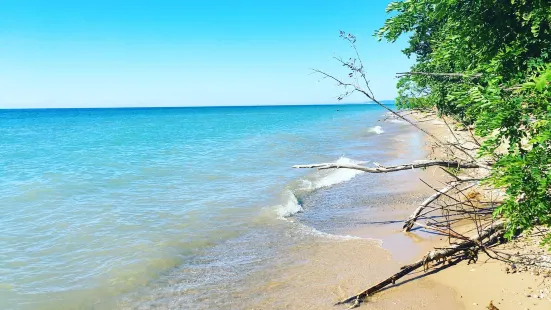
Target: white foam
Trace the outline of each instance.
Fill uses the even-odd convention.
[[[320,237],[325,239],[338,240],[365,240],[370,241],[374,243],[380,247],[383,245],[383,241],[379,239],[369,238],[365,238],[357,236],[349,235],[342,235],[332,234],[320,231],[312,227],[304,225],[305,224],[298,223],[298,227],[303,234],[310,235]]]
[[[332,186],[340,183],[348,181],[352,179],[356,176],[363,173],[362,171],[350,169],[332,169],[330,170],[326,170],[320,171],[317,179],[311,180],[302,180],[302,185],[300,189],[303,190],[310,191],[318,189]],[[358,164],[363,163],[345,157],[341,157],[335,162],[338,164]]]
[[[276,211],[279,217],[281,218],[285,218],[297,213],[303,211],[302,207],[299,203],[296,197],[292,191],[288,190],[286,190],[283,196],[283,204],[277,206]]]
[[[407,122],[403,120],[395,118],[393,118],[385,120],[390,123],[401,124],[406,124]]]
[[[382,127],[380,126],[375,126],[370,128],[369,127],[368,132],[379,134],[385,133],[384,132],[384,131]]]

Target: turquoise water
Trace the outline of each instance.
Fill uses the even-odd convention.
[[[116,109],[20,110],[0,110],[0,194],[1,200],[0,239],[0,306],[4,309],[49,309],[150,307],[155,293],[168,294],[165,287],[178,286],[182,303],[193,307],[193,297],[214,286],[221,290],[235,280],[235,273],[245,274],[267,262],[283,246],[307,231],[284,219],[302,210],[301,201],[310,192],[347,181],[357,176],[356,171],[318,172],[291,169],[296,164],[336,161],[369,160],[380,156],[386,147],[378,139],[399,129],[399,124],[379,123],[385,111],[374,105],[324,106]]]

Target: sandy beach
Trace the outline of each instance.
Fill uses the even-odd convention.
[[[490,310],[551,310],[551,1],[442,1],[420,0],[352,1],[210,1],[201,1],[15,1],[0,1],[3,79],[0,100],[0,198],[0,310],[104,309],[129,310],[293,309]]]
[[[296,170],[291,165],[336,161],[366,165],[395,165],[441,156],[424,135],[404,122],[386,118],[381,108],[352,105],[335,107],[235,108],[236,122],[254,120],[261,129],[278,114],[281,123],[271,135],[256,135],[256,126],[246,138],[229,145],[224,139],[212,139],[202,148],[211,150],[220,159],[208,163],[193,182],[181,178],[189,167],[181,158],[192,155],[202,157],[202,153],[179,149],[168,166],[166,156],[185,143],[186,137],[153,147],[166,132],[152,130],[142,132],[153,135],[149,140],[129,141],[126,150],[138,147],[134,153],[155,157],[147,152],[167,148],[158,154],[160,166],[144,171],[129,162],[125,169],[139,169],[125,179],[104,179],[106,196],[83,191],[81,204],[67,203],[65,211],[53,216],[50,209],[35,207],[30,214],[43,225],[31,228],[46,229],[50,234],[31,233],[13,239],[18,248],[10,250],[29,265],[13,260],[8,263],[13,270],[11,280],[1,283],[0,302],[7,302],[3,309],[346,309],[349,305],[334,306],[337,302],[354,295],[391,276],[435,247],[448,247],[446,237],[417,228],[408,233],[402,231],[403,222],[434,190],[421,181],[439,189],[451,178],[439,168],[411,169],[390,173],[358,173],[348,170]],[[361,309],[485,309],[491,300],[498,309],[549,309],[549,273],[520,264],[515,267],[480,256],[476,264],[459,263],[437,272],[432,268],[425,272],[421,268],[385,288],[361,304]],[[90,124],[99,130],[108,126],[106,114],[121,113],[121,129],[141,131],[143,117],[157,113],[156,129],[171,123],[178,130],[182,118],[227,119],[229,109],[215,110],[96,111],[93,116],[102,126],[89,122],[90,112],[71,111],[55,112],[76,122],[83,122],[82,133],[88,132]],[[498,248],[507,252],[544,256],[539,236],[524,236]],[[426,115],[410,115],[424,128],[442,139],[448,138],[449,131],[442,121]],[[53,202],[71,201],[58,195],[80,196],[71,182],[58,185],[60,190],[41,193]],[[108,167],[103,149],[120,148],[118,143],[98,148],[96,155],[87,157],[89,168]],[[192,202],[203,202],[187,212],[178,193],[189,195],[190,183],[200,185]],[[40,259],[33,259],[25,245],[37,246],[36,235],[43,235]],[[48,152],[41,152],[42,172],[70,162],[62,160],[52,167]],[[18,200],[12,199],[12,224],[36,223],[19,219]],[[95,267],[100,278],[94,281],[83,271],[102,261],[111,261]],[[58,134],[59,144],[72,151],[74,138],[66,142],[67,135]],[[39,285],[24,278],[37,275],[52,282]],[[46,123],[35,130],[36,142],[51,126]],[[241,160],[228,163],[224,159],[237,152],[242,152]],[[78,230],[65,224],[73,222],[89,229]],[[56,262],[56,268],[44,268],[43,261]],[[305,125],[303,114],[318,118]],[[80,166],[83,156],[78,156],[79,165],[67,166],[67,172]],[[79,290],[64,286],[71,281],[76,281]],[[228,148],[210,146],[211,141],[218,141]],[[115,126],[110,132],[116,138],[120,130]],[[250,157],[251,142],[256,146],[254,156]],[[125,150],[117,162],[123,163],[127,155]],[[209,195],[202,195],[205,186],[210,186]],[[97,176],[112,176],[109,169]],[[21,286],[39,293],[22,292]],[[13,143],[14,151],[20,149],[21,143]],[[125,258],[133,264],[125,266],[121,261]],[[266,165],[272,166],[271,175],[266,173]],[[127,257],[121,254],[121,248],[128,251]],[[59,244],[59,234],[67,239]],[[104,234],[91,234],[97,228]],[[28,149],[34,149],[35,144],[27,143]],[[37,204],[44,201],[30,196]],[[220,165],[215,174],[212,165]],[[167,183],[181,185],[166,188]],[[250,172],[248,166],[259,167]],[[102,209],[93,208],[101,202]]]
[[[362,239],[351,239],[324,240],[291,252],[294,261],[293,265],[275,269],[262,276],[271,280],[256,279],[265,285],[257,286],[252,293],[257,297],[252,304],[245,306],[249,309],[346,309],[348,306],[334,306],[336,302],[356,293],[397,272],[399,268],[420,258],[428,251],[436,247],[444,247],[448,245],[446,238],[420,229],[407,233],[402,232],[402,224],[420,202],[433,192],[420,179],[438,188],[450,178],[438,168],[429,168],[425,170],[405,171],[383,175],[380,180],[382,187],[393,186],[392,196],[382,198],[375,213],[356,215],[364,218],[364,224],[341,229],[338,235],[358,237]],[[457,264],[427,271],[419,270],[401,279],[391,286],[384,289],[360,306],[364,309],[484,309],[492,302],[499,309],[550,309],[548,274],[535,273],[530,271],[510,273],[506,272],[507,264],[480,255],[477,263],[469,265],[464,261]],[[419,114],[409,116],[418,120],[423,128],[443,139],[450,135],[448,128],[439,120]],[[425,157],[435,158],[441,155],[438,150],[430,149],[431,139],[426,139]],[[523,251],[539,250],[536,244]],[[465,134],[456,130],[457,135]],[[379,244],[370,239],[380,240]],[[408,137],[397,137],[398,140]]]
[[[369,201],[364,202],[372,208],[355,214],[354,225],[343,227],[331,232],[336,237],[330,238],[321,238],[316,242],[298,246],[286,254],[293,263],[282,265],[276,264],[274,268],[250,278],[248,282],[257,283],[252,290],[235,297],[240,300],[252,301],[242,308],[249,309],[338,309],[348,306],[334,306],[335,303],[393,274],[402,266],[421,257],[431,247],[441,241],[439,237],[420,231],[409,233],[402,233],[403,219],[407,218],[418,203],[431,193],[431,189],[418,180],[421,179],[436,186],[446,177],[434,169],[428,169],[376,175],[376,183],[369,188]],[[464,309],[463,303],[454,289],[441,283],[434,281],[423,272],[416,272],[379,293],[361,306],[368,309]],[[394,137],[397,146],[397,157],[415,154],[423,157],[427,150],[409,149],[418,145],[403,143],[416,137],[417,133],[412,132]]]
[[[510,265],[498,260],[492,259],[482,252],[476,264],[469,264],[465,261],[441,270],[429,276],[431,280],[452,289],[456,292],[456,298],[465,309],[485,309],[492,302],[499,310],[528,309],[551,309],[551,302],[549,272],[540,272],[538,268],[524,267],[512,272]],[[498,250],[512,254],[523,255],[534,253],[538,253],[545,257],[544,247],[540,246],[542,235],[521,234],[515,241],[497,246]],[[452,139],[452,134],[442,121],[437,119],[420,124],[438,136],[448,140]],[[447,245],[439,240],[434,241],[427,247],[439,247]],[[454,130],[454,134],[460,138],[468,134],[464,131]],[[477,189],[484,195],[488,196],[489,189]],[[424,117],[417,114],[418,119]],[[471,226],[464,229],[472,229]]]

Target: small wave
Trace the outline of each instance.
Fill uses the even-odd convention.
[[[384,132],[384,131],[382,127],[380,126],[375,126],[370,128],[369,127],[368,132],[379,134],[385,133]]]
[[[342,235],[332,234],[320,231],[312,227],[299,223],[298,222],[298,227],[303,234],[319,237],[326,239],[335,240],[364,240],[372,242],[376,244],[381,248],[383,244],[383,240],[372,238],[365,238],[357,236],[349,235]]]
[[[398,124],[407,124],[407,122],[403,120],[395,118],[390,118],[392,119],[387,119],[386,122]]]
[[[305,179],[301,180],[302,184],[300,190],[306,191],[310,191],[318,189],[332,186],[340,183],[345,182],[350,180],[356,176],[363,173],[362,171],[349,169],[334,169],[330,170],[320,171],[318,177],[313,180],[309,180]],[[353,160],[345,157],[341,157],[335,162],[338,164],[359,164],[363,162]]]
[[[286,190],[283,196],[283,199],[284,203],[278,206],[277,205],[276,211],[279,217],[281,218],[285,218],[293,215],[302,211],[303,211],[302,207],[298,201],[298,200],[294,194],[291,190]]]
[[[401,124],[406,124],[408,123],[404,120],[399,118],[394,114],[390,112],[384,113],[385,119],[384,121],[388,123]]]

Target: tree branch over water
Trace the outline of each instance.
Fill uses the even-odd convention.
[[[451,247],[430,251],[420,260],[404,267],[396,274],[337,304],[352,303],[352,307],[357,307],[367,297],[394,283],[400,278],[421,267],[426,271],[431,262],[443,263],[452,259],[459,261],[465,259],[476,262],[479,249],[492,257],[489,247],[502,237],[507,226],[503,221],[494,222],[494,218],[490,216],[497,206],[493,199],[489,202],[478,199],[476,193],[466,191],[481,183],[487,177],[458,176],[463,169],[483,169],[478,171],[488,172],[496,165],[492,161],[475,158],[474,154],[480,150],[481,145],[470,131],[473,141],[468,137],[459,137],[444,118],[444,123],[455,141],[444,141],[418,124],[418,122],[406,117],[407,114],[399,113],[377,100],[372,90],[362,61],[356,46],[356,37],[341,31],[339,36],[349,43],[354,52],[355,56],[346,60],[338,57],[334,57],[347,71],[347,78],[343,79],[318,69],[312,69],[313,73],[320,75],[322,79],[327,79],[336,82],[337,86],[344,88],[344,92],[337,97],[339,101],[355,93],[360,93],[373,102],[386,110],[393,116],[406,122],[431,138],[434,143],[433,148],[441,149],[446,160],[421,160],[394,166],[384,166],[375,163],[373,167],[355,164],[321,163],[292,166],[298,169],[350,169],[370,173],[387,173],[434,167],[439,167],[455,180],[446,182],[443,188],[437,189],[423,181],[434,193],[421,202],[403,225],[404,232],[409,232],[415,225],[429,231],[447,236]],[[417,75],[425,76],[472,80],[483,77],[480,73],[473,74],[453,73],[436,73],[412,71],[397,74],[403,76]],[[458,233],[452,225],[466,219],[472,221],[476,235],[470,238],[463,233]],[[421,219],[426,220],[426,224],[418,222]]]
[[[411,75],[419,75],[437,77],[442,77],[461,78],[474,79],[482,77],[481,73],[474,74],[454,73],[444,73],[422,72],[417,72],[411,71],[413,72],[404,72],[396,73],[397,77],[401,77]]]
[[[351,164],[326,163],[302,165],[296,165],[292,168],[315,168],[320,170],[329,169],[351,169],[371,173],[386,173],[419,168],[424,168],[433,166],[437,166],[460,169],[484,168],[480,165],[475,163],[462,163],[457,161],[435,160],[420,160],[407,164],[392,166],[387,166],[389,167],[379,165],[375,167],[367,167],[359,165]]]
[[[348,75],[349,81],[345,81],[333,75],[318,69],[312,69],[313,72],[320,75],[324,79],[329,79],[335,81],[337,85],[343,87],[346,91],[336,98],[340,101],[354,93],[359,92],[376,104],[382,107],[396,117],[408,123],[430,137],[440,146],[449,150],[453,153],[452,149],[455,149],[464,155],[463,161],[468,160],[476,163],[482,168],[489,169],[489,166],[483,163],[477,163],[477,161],[469,152],[457,144],[445,143],[433,134],[422,128],[414,122],[398,113],[377,100],[370,86],[370,82],[367,78],[367,74],[355,43],[357,39],[354,35],[345,33],[344,31],[340,31],[340,37],[349,43],[356,56],[346,61],[338,57],[334,57],[341,65],[349,70]]]

